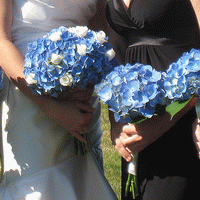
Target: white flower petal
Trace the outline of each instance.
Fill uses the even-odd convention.
[[[87,46],[83,44],[78,44],[77,47],[77,53],[82,56],[85,55],[86,55],[87,50]]]
[[[96,34],[97,40],[98,42],[102,44],[109,41],[106,40],[106,35],[104,31],[100,31]]]
[[[74,33],[76,36],[81,37],[86,37],[86,36],[88,32],[88,27],[86,26],[75,26],[77,27],[73,27],[68,29],[70,33],[71,32]]]
[[[108,50],[105,54],[106,57],[108,57],[108,60],[111,61],[115,56],[116,55],[114,49],[112,49]]]
[[[72,75],[71,75],[68,73],[65,74],[65,75],[60,78],[60,80],[59,80],[61,85],[63,86],[67,86],[71,87],[73,83],[73,79]]]
[[[56,54],[52,54],[51,57],[51,62],[56,65],[60,64],[62,61],[62,57],[60,55]]]
[[[26,81],[29,85],[36,84],[37,84],[37,81],[34,79],[35,75],[36,74],[31,73],[30,74],[26,76]]]
[[[62,32],[59,31],[57,32],[52,33],[49,37],[50,40],[54,42],[61,40],[61,38]]]

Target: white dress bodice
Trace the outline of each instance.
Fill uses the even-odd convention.
[[[39,196],[35,199],[50,199],[54,200],[73,199],[114,199],[116,198],[113,192],[91,153],[81,157],[74,155],[73,137],[51,119],[43,113],[39,107],[22,93],[4,76],[4,87],[1,93],[1,98],[3,102],[2,111],[2,130],[3,152],[3,177],[0,186],[0,199],[4,200],[15,199],[27,199],[33,195]],[[88,20],[92,18],[96,11],[97,0],[13,0],[13,15],[12,38],[15,45],[24,56],[26,53],[28,43],[34,41],[40,37],[44,36],[54,28],[61,26],[71,27],[79,25],[88,25]],[[90,138],[93,146],[97,153],[101,151],[100,147],[102,131],[100,125],[100,104],[97,97],[92,97],[91,103],[96,109],[94,115],[90,132]],[[64,188],[68,188],[65,192]]]
[[[12,34],[14,43],[23,54],[27,53],[26,52],[28,42],[33,41],[43,36],[48,32],[50,32],[53,28],[57,28],[61,26],[71,27],[79,25],[87,25],[89,18],[90,20],[96,11],[97,0],[53,0],[14,0],[13,7],[14,7],[13,14],[13,23]]]

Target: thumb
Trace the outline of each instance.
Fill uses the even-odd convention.
[[[78,105],[77,103],[77,108],[84,112],[92,113],[95,111],[95,107],[94,109],[88,102],[88,104],[80,103]]]

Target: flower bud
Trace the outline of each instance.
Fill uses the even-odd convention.
[[[77,47],[77,53],[82,56],[86,55],[87,50],[87,46],[84,44],[78,44]]]
[[[86,37],[86,36],[88,32],[88,27],[84,26],[77,26],[75,27],[69,28],[69,31],[75,34],[76,36],[81,37]]]
[[[31,73],[26,76],[26,81],[29,85],[36,84],[37,84],[37,81],[34,79],[35,75],[36,74]]]
[[[105,54],[106,57],[108,57],[108,60],[111,61],[115,56],[116,55],[114,49],[112,49],[108,50]]]
[[[55,65],[59,65],[62,61],[63,58],[59,55],[57,54],[52,54],[51,57],[51,63],[53,63]]]
[[[71,87],[73,83],[73,79],[72,75],[71,75],[68,73],[67,73],[61,77],[60,80],[59,79],[61,85],[63,86],[67,86]]]
[[[106,37],[106,35],[104,31],[100,31],[96,34],[97,38],[97,41],[102,44],[106,42],[107,42]]]
[[[57,32],[52,33],[49,37],[49,40],[53,41],[51,42],[56,42],[60,40],[61,40],[61,38],[62,32],[59,31]]]

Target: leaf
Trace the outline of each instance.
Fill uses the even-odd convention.
[[[140,115],[140,116],[130,119],[132,120],[131,123],[132,124],[137,124],[142,122],[146,120],[148,118],[143,116]]]
[[[172,119],[176,113],[177,113],[186,106],[189,101],[193,98],[193,95],[190,99],[183,101],[177,101],[172,103],[166,107],[166,112],[168,112],[170,114],[171,118]]]

